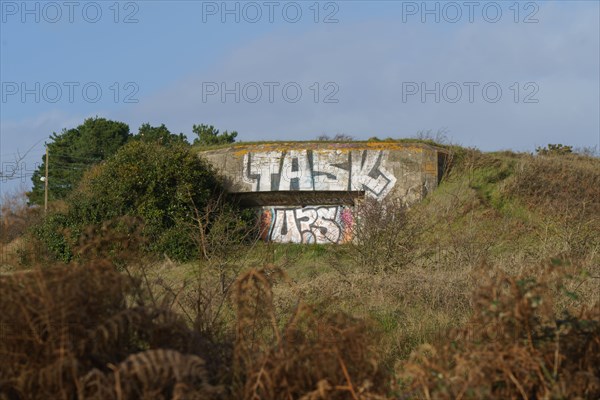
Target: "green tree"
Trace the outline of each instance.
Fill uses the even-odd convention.
[[[157,127],[152,127],[149,123],[145,123],[140,126],[138,133],[134,138],[145,142],[156,142],[163,145],[167,146],[171,146],[177,144],[188,144],[187,139],[183,133],[178,134],[180,135],[173,134],[169,131],[167,127],[163,124]]]
[[[230,143],[234,143],[238,134],[235,130],[231,132],[225,131],[221,134],[218,129],[211,125],[199,124],[201,125],[193,125],[193,131],[198,137],[194,140],[193,144],[206,146],[226,144]]]
[[[106,159],[112,155],[131,138],[128,124],[96,117],[87,119],[78,127],[70,129],[65,129],[58,135],[55,131],[50,137],[51,141],[47,144],[49,152],[48,180],[49,200],[64,199],[76,186],[81,179],[84,173],[89,167]],[[44,201],[44,182],[40,179],[45,176],[46,163],[43,155],[41,165],[32,175],[33,187],[27,194],[29,203],[41,205]]]

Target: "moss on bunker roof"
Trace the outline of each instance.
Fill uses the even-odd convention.
[[[448,149],[450,146],[437,143],[431,140],[409,139],[388,139],[384,140],[374,140],[330,141],[318,140],[296,141],[263,141],[241,142],[209,146],[201,145],[193,146],[197,151],[207,151],[224,149],[234,151],[257,150],[272,151],[294,149],[311,149],[330,148],[347,149],[349,150],[359,148],[365,149],[384,150],[405,149],[412,146],[419,148],[427,147],[439,149]]]

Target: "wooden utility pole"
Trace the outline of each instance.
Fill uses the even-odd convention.
[[[45,187],[44,208],[45,213],[47,213],[48,203],[48,175],[49,157],[49,153],[48,146],[46,145],[45,166],[45,181],[44,179]]]

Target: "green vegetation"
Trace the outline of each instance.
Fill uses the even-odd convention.
[[[235,147],[240,147],[258,145],[289,144],[306,144],[313,143],[318,145],[328,141],[333,141],[334,139],[323,140],[319,138],[312,140],[287,140],[255,141],[242,141],[230,143],[225,142],[209,144],[204,144],[197,142],[193,143],[196,150],[211,150]],[[375,137],[373,137],[366,140],[353,140],[346,139],[337,141],[335,142],[358,144],[363,144],[376,142],[387,143],[396,143],[421,144],[439,147],[447,149],[451,147],[449,144],[439,143],[431,139],[407,138],[388,138],[384,140],[381,140]]]
[[[63,130],[60,134],[54,133],[50,136],[51,142],[47,145],[52,158],[49,164],[49,200],[55,200],[64,199],[78,184],[87,168],[108,158],[130,139],[131,135],[127,124],[96,117],[87,119],[76,128]],[[42,205],[44,201],[44,182],[40,179],[45,176],[46,162],[44,155],[41,164],[32,176],[33,188],[28,194],[30,204]]]
[[[53,202],[47,218],[18,202],[3,212],[1,240],[8,250],[0,281],[0,326],[5,326],[0,351],[0,398],[62,398],[132,399],[141,398],[272,399],[289,398],[326,399],[436,398],[441,399],[573,398],[594,399],[600,397],[600,308],[598,301],[600,253],[600,159],[571,153],[537,155],[506,152],[489,153],[448,145],[450,163],[439,187],[420,203],[407,209],[391,204],[366,204],[364,224],[356,228],[357,242],[338,246],[261,243],[247,229],[252,219],[216,195],[219,181],[194,154],[196,148],[152,139],[131,141],[106,161],[89,169],[80,185],[62,202]],[[73,255],[69,265],[56,265],[52,255],[68,253]],[[170,138],[168,130],[157,127],[151,137]],[[42,242],[32,240],[31,225]]]
[[[125,216],[140,218],[143,223],[142,236],[146,242],[146,249],[156,254],[164,254],[173,259],[183,261],[194,259],[198,257],[198,245],[193,239],[193,233],[198,229],[194,222],[196,210],[202,210],[223,191],[221,184],[210,166],[183,145],[172,145],[167,151],[163,145],[154,142],[134,141],[126,145],[105,163],[93,167],[84,176],[83,183],[66,201],[68,212],[53,212],[36,231],[37,238],[48,245],[50,252],[63,261],[68,261],[74,256],[72,248],[67,242],[76,240],[86,227],[96,225]],[[68,227],[69,233],[63,232]]]
[[[172,134],[164,124],[155,127],[147,123],[141,125],[137,135],[131,135],[129,126],[122,122],[114,121],[97,117],[86,119],[82,124],[75,128],[63,130],[60,134],[54,133],[49,137],[50,141],[47,145],[50,156],[48,168],[49,201],[65,199],[75,189],[85,173],[90,167],[108,159],[130,140],[146,142],[154,142],[164,146],[185,146],[189,144],[184,134]],[[234,131],[230,133],[226,131],[222,133],[212,125],[193,125],[192,132],[199,136],[194,140],[194,144],[208,146],[234,143],[238,133]],[[27,193],[29,204],[34,205],[43,205],[45,185],[44,181],[46,165],[46,159],[43,155],[42,162],[32,177],[33,186],[31,191]]]
[[[234,142],[238,134],[236,131],[219,133],[218,129],[211,125],[199,124],[201,125],[194,125],[192,130],[198,137],[194,139],[193,145],[208,146],[221,145],[226,144],[230,144]]]
[[[536,147],[536,153],[542,155],[564,155],[573,153],[573,148],[574,147],[560,144],[549,144],[545,147]]]
[[[183,145],[188,144],[186,136],[182,133],[178,135],[172,134],[164,124],[158,127],[154,127],[149,124],[150,123],[146,123],[141,125],[139,129],[138,134],[134,139],[146,142],[156,142],[163,145],[168,146],[177,145],[175,144]]]
[[[192,151],[185,136],[172,134],[164,124],[155,128],[146,122],[141,126],[137,135],[131,136],[127,124],[100,118],[90,118],[77,128],[63,131],[61,135],[54,134],[48,147],[51,155],[49,166],[49,198],[54,206],[49,215],[30,227],[34,238],[44,249],[44,253],[56,260],[68,262],[78,255],[74,253],[80,237],[88,227],[98,226],[125,217],[138,218],[142,225],[143,248],[148,252],[181,261],[196,259],[204,244],[199,244],[193,235],[201,228],[207,235],[214,222],[212,217],[200,222],[199,213],[210,207],[227,210],[231,225],[253,223],[247,213],[241,215],[224,197],[220,179],[211,168]],[[213,126],[195,125],[193,129],[203,141],[209,138],[218,143],[234,141],[237,132],[220,134]],[[45,162],[33,175],[33,190],[27,194],[31,204],[43,204],[44,188],[40,179],[45,169]]]

